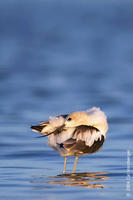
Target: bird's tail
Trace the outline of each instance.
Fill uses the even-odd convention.
[[[49,121],[44,121],[46,122],[43,121],[39,123],[39,124],[31,126],[32,131],[39,132],[37,133],[45,134],[46,129],[45,130],[44,132],[44,128],[48,128],[46,127],[49,125]]]
[[[43,128],[45,128],[46,127],[46,125],[42,125],[43,124],[35,125],[35,126],[31,126],[32,131],[40,133],[42,135],[37,137],[37,138],[40,138],[40,137],[45,137],[49,135],[49,133],[42,132]],[[50,134],[51,134],[51,133]]]
[[[47,122],[42,124],[41,122],[39,125],[31,126],[32,131],[38,132],[43,135],[38,137],[41,138],[39,137],[44,137],[48,136],[52,134],[58,134],[63,130],[64,126],[64,124],[58,127],[53,129],[53,131],[50,127],[50,130]],[[49,129],[49,131],[47,130],[46,132],[46,129]]]
[[[41,133],[41,132],[44,127],[45,126],[36,125],[35,126],[31,126],[32,131],[38,132]]]

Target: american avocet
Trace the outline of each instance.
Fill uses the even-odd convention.
[[[62,156],[65,156],[64,168],[63,172],[65,173],[66,172],[66,168],[67,156],[75,156],[75,160],[72,172],[75,173],[78,157],[81,155],[85,155],[93,153],[99,151],[103,144],[106,138],[106,133],[108,129],[108,126],[105,114],[98,108],[94,107],[86,111],[74,112],[73,112],[67,115],[62,115],[55,117],[51,117],[49,121],[45,122],[41,122],[39,125],[35,126],[31,126],[32,130],[40,133],[44,136],[40,136],[43,137],[48,136],[48,144],[54,149]]]

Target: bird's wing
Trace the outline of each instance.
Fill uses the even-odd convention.
[[[86,145],[90,147],[91,146],[93,145],[94,141],[97,141],[98,139],[101,140],[102,134],[96,127],[84,125],[83,125],[76,127],[76,129],[75,130],[72,138],[75,139],[77,140],[75,141],[80,141],[78,140],[84,141]]]
[[[104,137],[97,128],[91,126],[87,126],[83,125],[82,126],[78,126],[74,131],[72,138],[69,139],[64,142],[63,141],[62,147],[69,151],[80,154],[81,153],[92,153],[98,151],[102,146],[105,139]]]

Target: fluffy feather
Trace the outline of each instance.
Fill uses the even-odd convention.
[[[97,141],[101,141],[101,139],[104,135],[104,140],[105,140],[107,129],[108,131],[108,126],[107,122],[106,117],[103,111],[99,110],[101,109],[99,108],[94,107],[86,111],[75,112],[71,113],[68,115],[63,115],[55,117],[50,117],[50,120],[46,122],[43,122],[39,125],[42,127],[41,134],[48,135],[46,134],[52,133],[52,134],[48,136],[48,144],[62,155],[64,156],[71,155],[75,155],[74,147],[75,143],[80,144],[80,141],[85,142],[81,145],[83,146],[83,144],[87,147],[88,145],[88,148],[92,147]],[[67,141],[73,141],[72,144],[67,145]],[[72,148],[66,149],[65,150],[65,145],[70,147]],[[60,127],[65,127],[61,130]],[[77,148],[76,150],[76,154],[78,152]],[[71,152],[71,149],[73,149],[73,152]],[[81,152],[81,146],[80,149],[80,154]],[[38,126],[38,132],[39,128]],[[60,131],[55,131],[58,130]]]

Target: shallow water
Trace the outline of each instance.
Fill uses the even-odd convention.
[[[0,36],[0,150],[0,199],[11,199],[15,200],[28,199],[73,199],[77,200],[82,198],[101,199],[133,199],[133,193],[133,93],[133,61],[132,57],[133,49],[133,28],[132,24],[133,14],[132,10],[133,6],[133,2],[128,0],[124,1],[107,1],[103,0],[99,1],[83,1],[37,0],[39,1],[30,0],[21,2],[4,0],[6,1],[0,1],[0,23],[1,27]],[[67,175],[62,174],[64,158],[60,157],[55,151],[48,147],[46,138],[35,138],[39,135],[30,131],[30,125],[35,124],[43,120],[47,120],[50,115],[56,115],[68,113],[77,110],[85,110],[93,106],[97,106],[102,108],[108,116],[109,128],[107,135],[107,139],[101,151],[95,154],[80,157],[78,163],[76,174],[71,174],[74,158],[68,158]]]

